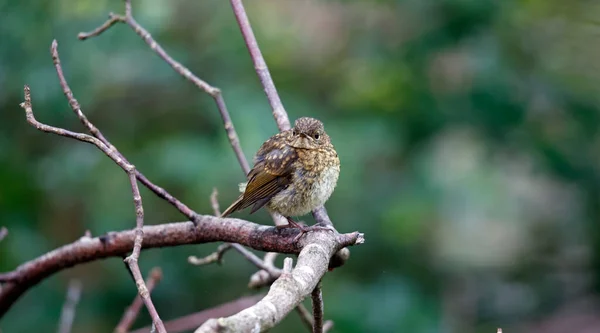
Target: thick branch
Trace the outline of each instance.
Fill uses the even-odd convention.
[[[197,329],[195,333],[254,332],[263,332],[273,327],[278,323],[306,297],[310,294],[326,271],[330,258],[341,247],[337,244],[335,233],[326,232],[310,232],[303,239],[307,242],[298,256],[297,264],[290,274],[284,274],[272,284],[266,297],[255,305],[234,315],[229,317],[210,320]],[[359,237],[356,242],[363,242],[363,238]]]
[[[152,226],[144,226],[144,241],[142,249],[165,247],[223,241],[242,244],[260,251],[276,252],[294,254],[299,252],[307,242],[308,235],[295,243],[294,239],[300,231],[293,229],[279,229],[237,219],[227,218],[218,218],[211,216],[198,216],[198,228],[191,222],[168,223]],[[112,232],[104,236],[92,238],[84,237],[72,243],[56,249],[21,265],[14,271],[0,275],[0,282],[6,282],[0,291],[0,319],[24,292],[45,278],[61,270],[80,264],[109,257],[123,257],[130,251],[133,246],[135,235],[135,229],[118,232]],[[324,233],[335,239],[336,246],[340,248],[364,242],[363,235],[357,232],[346,234],[340,234],[324,231],[310,233],[319,234]]]

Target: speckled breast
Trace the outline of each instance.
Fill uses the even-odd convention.
[[[339,159],[336,152],[332,149],[328,149],[308,150],[298,149],[297,152],[299,156],[295,173],[292,177],[292,182],[286,189],[274,196],[268,206],[272,209],[285,216],[300,216],[308,213],[326,202],[334,191],[339,176],[340,168]]]

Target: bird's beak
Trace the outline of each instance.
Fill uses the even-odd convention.
[[[300,133],[301,136],[307,139],[310,137],[305,133]]]

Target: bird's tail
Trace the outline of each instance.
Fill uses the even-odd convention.
[[[221,215],[221,217],[225,217],[238,210],[242,209],[242,203],[243,195],[241,195],[238,199],[233,202]]]

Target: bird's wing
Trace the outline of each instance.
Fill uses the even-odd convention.
[[[253,205],[251,214],[263,206],[275,195],[287,187],[291,183],[293,171],[293,164],[298,157],[294,150],[288,146],[280,146],[272,149],[268,152],[264,151],[263,146],[257,155],[256,163],[254,167],[248,175],[248,181],[245,191],[242,196],[223,213],[223,217],[235,211],[243,209]]]

